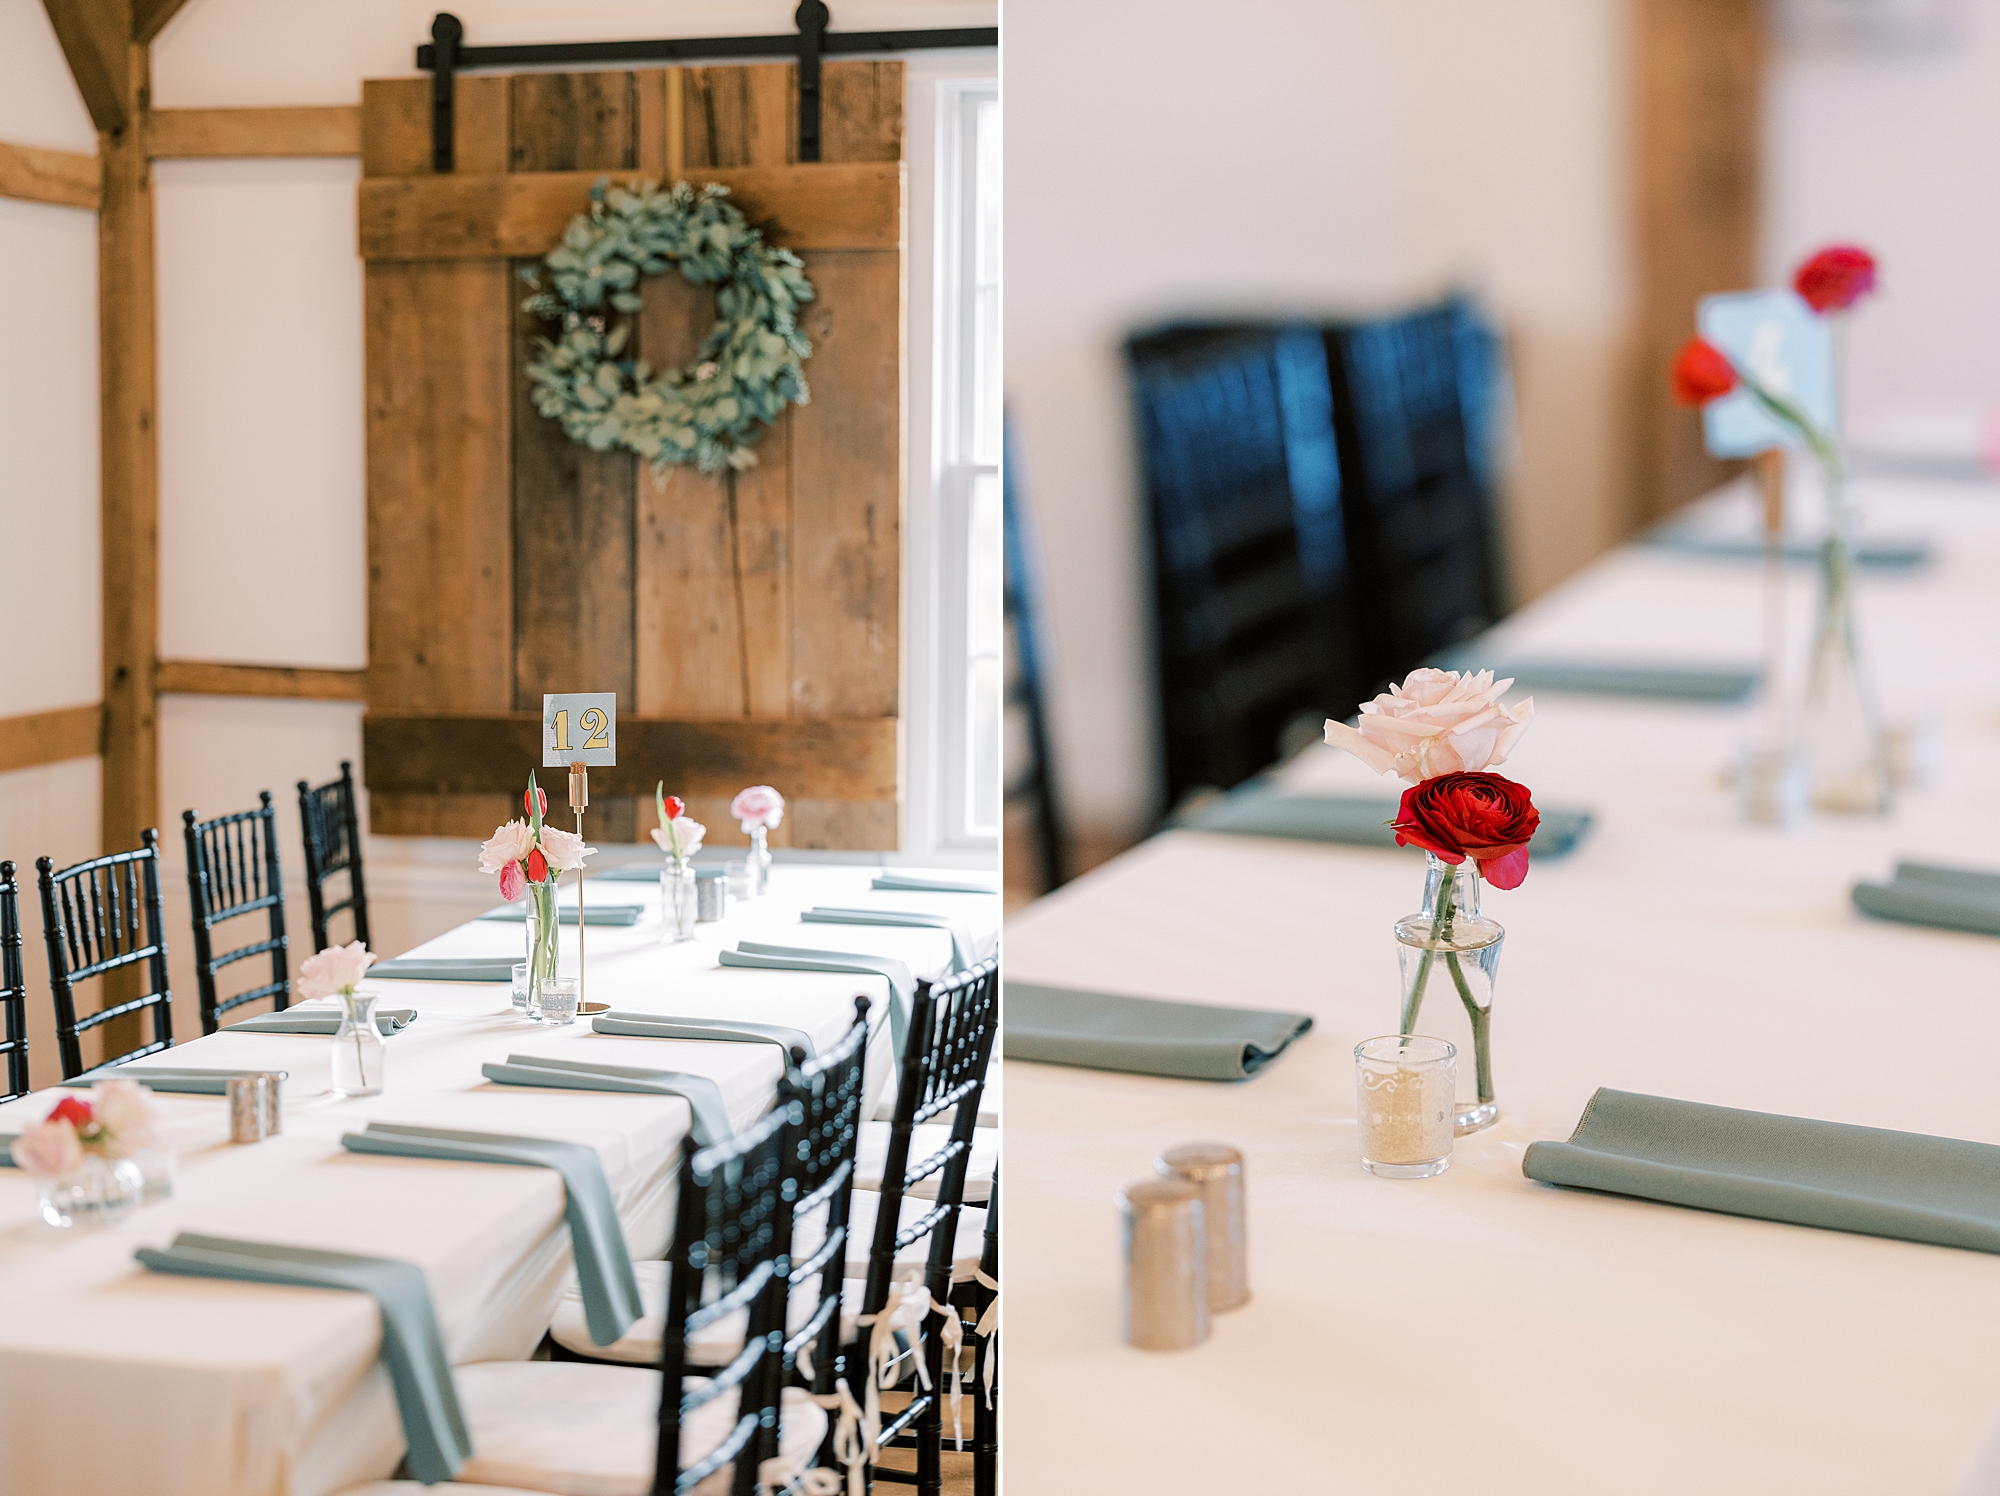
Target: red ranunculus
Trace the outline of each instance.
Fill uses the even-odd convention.
[[[1800,265],[1794,276],[1794,289],[1818,313],[1845,310],[1875,289],[1877,262],[1867,250],[1855,245],[1833,245],[1820,250]]]
[[[65,1096],[48,1115],[48,1120],[64,1119],[80,1132],[95,1121],[92,1107],[89,1102],[74,1096]]]
[[[1737,373],[1727,356],[1698,335],[1691,339],[1681,348],[1674,361],[1671,373],[1674,397],[1681,405],[1698,407],[1732,391],[1738,383]]]
[[[528,881],[539,884],[547,881],[549,872],[548,863],[539,847],[530,851],[525,861],[525,870]]]
[[[519,862],[510,861],[501,868],[499,875],[499,890],[502,898],[511,903],[521,898],[524,892],[524,875]]]
[[[524,811],[532,817],[537,814],[547,816],[547,791],[537,788],[524,792]]]
[[[1471,856],[1486,879],[1499,889],[1515,889],[1526,877],[1529,857],[1528,846],[1540,822],[1528,788],[1493,772],[1457,772],[1430,778],[1404,791],[1394,827],[1398,844],[1419,846],[1454,866]]]
[[[669,820],[677,819],[685,813],[684,803],[678,796],[665,796],[663,800],[664,812]]]

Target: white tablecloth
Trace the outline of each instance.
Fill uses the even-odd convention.
[[[550,1053],[713,1076],[739,1127],[769,1108],[782,1061],[775,1045],[618,1038],[534,1025],[513,1015],[504,986],[381,981],[385,1006],[418,1008],[419,1021],[388,1040],[386,1092],[353,1101],[328,1094],[330,1038],[221,1033],[178,1046],[163,1063],[289,1070],[282,1137],[253,1146],[230,1146],[223,1099],[158,1095],[179,1156],[177,1193],[104,1231],[56,1231],[40,1223],[31,1179],[0,1168],[0,1493],[161,1493],[313,1496],[394,1471],[403,1441],[386,1376],[376,1361],[380,1320],[365,1295],[162,1277],[139,1269],[132,1252],[188,1230],[399,1258],[424,1266],[454,1362],[525,1357],[542,1337],[570,1269],[561,1185],[553,1171],[346,1155],[338,1138],[374,1119],[543,1136],[587,1143],[600,1154],[635,1256],[661,1255],[668,1237],[671,1180],[690,1113],[680,1098],[520,1089],[484,1082],[479,1066],[513,1052]],[[798,909],[813,904],[947,911],[991,946],[998,899],[869,892],[871,868],[779,865],[769,899],[734,905],[725,923],[698,925],[695,943],[662,945],[657,883],[591,883],[589,902],[645,904],[636,927],[588,927],[588,995],[623,1008],[746,1019],[801,1027],[826,1046],[847,1029],[857,992],[873,1001],[870,1081],[879,1091],[891,1072],[884,978],[719,968],[715,951],[742,939],[897,956],[922,976],[948,969],[951,941],[944,930],[799,924]],[[522,925],[476,920],[410,953],[425,956],[515,953],[525,944]],[[46,1111],[55,1097],[45,1092],[0,1108],[0,1134]],[[576,926],[564,927],[564,969],[574,966]]]
[[[1750,735],[1751,711],[1548,695],[1507,773],[1544,803],[1594,809],[1598,826],[1569,859],[1536,863],[1523,887],[1483,902],[1507,928],[1493,1023],[1500,1124],[1458,1143],[1449,1173],[1433,1181],[1380,1181],[1358,1168],[1351,1048],[1398,1022],[1392,922],[1419,904],[1421,856],[1185,832],[1160,836],[1009,920],[1010,978],[1311,1013],[1316,1027],[1256,1079],[1219,1085],[1010,1063],[1006,1226],[1009,1479],[1038,1495],[1201,1492],[1772,1493],[1938,1496],[1953,1489],[2000,1410],[2000,1257],[1753,1221],[1538,1185],[1519,1172],[1529,1142],[1567,1136],[1597,1086],[2000,1143],[2000,945],[1987,938],[1863,920],[1847,900],[1853,881],[1885,876],[1898,856],[2000,868],[2000,686],[1989,660],[2000,625],[2000,490],[1865,485],[1876,528],[1932,536],[1941,557],[1928,572],[1863,580],[1863,624],[1893,712],[1930,715],[1942,733],[1941,774],[1885,819],[1819,819],[1790,832],[1740,825],[1717,774]],[[1147,1355],[1118,1342],[1119,1247],[1112,1195],[1172,1143],[1212,1137],[1246,1150],[1253,1301],[1190,1352]],[[1757,569],[1631,549],[1608,559],[1510,621],[1494,655],[1755,661]],[[1316,747],[1284,772],[1298,788],[1396,791],[1344,755]],[[1799,571],[1793,601],[1803,616],[1811,573]]]

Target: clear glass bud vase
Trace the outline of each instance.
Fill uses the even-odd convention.
[[[375,1009],[381,994],[363,988],[340,994],[342,1013],[340,1025],[334,1036],[331,1053],[333,1090],[349,1097],[380,1095],[384,1081],[386,1046],[375,1017]]]
[[[1799,721],[1799,754],[1809,774],[1811,801],[1817,809],[1838,813],[1879,814],[1890,809],[1892,791],[1886,741],[1879,709],[1860,660],[1856,634],[1854,592],[1855,556],[1843,478],[1836,470],[1826,472],[1829,532],[1821,554],[1819,605],[1808,668],[1805,698]]]
[[[698,909],[698,884],[694,866],[689,862],[669,859],[661,873],[663,923],[662,940],[666,943],[678,943],[693,940]]]
[[[527,883],[525,897],[528,1010],[532,1013],[544,981],[554,979],[558,974],[560,924],[555,899],[556,881],[552,878],[540,883]]]
[[[1423,908],[1396,922],[1402,998],[1400,1032],[1444,1039],[1459,1049],[1455,1131],[1459,1136],[1491,1126],[1499,1117],[1492,1072],[1490,1021],[1495,981],[1505,929],[1480,914],[1480,874],[1470,858],[1455,867],[1428,853]]]
[[[759,897],[769,892],[772,857],[767,845],[768,828],[762,825],[754,825],[746,828],[750,836],[751,849],[747,859],[748,865],[751,897]]]

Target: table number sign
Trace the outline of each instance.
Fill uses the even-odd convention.
[[[583,817],[588,804],[588,766],[611,766],[616,764],[616,693],[545,693],[544,698],[543,746],[545,767],[569,767],[569,798],[579,840],[583,835]],[[584,870],[578,863],[578,995],[580,1004],[586,993],[586,919],[584,905]]]
[[[1698,304],[1697,322],[1700,335],[1729,357],[1731,362],[1772,392],[1792,401],[1824,430],[1833,428],[1834,387],[1831,338],[1827,322],[1790,288],[1706,296]],[[1703,409],[1704,435],[1710,455],[1722,458],[1753,456],[1777,448],[1801,448],[1803,440],[1764,410],[1750,393],[1740,388],[1710,402]]]

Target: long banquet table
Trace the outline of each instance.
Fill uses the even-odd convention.
[[[364,1295],[163,1277],[139,1269],[132,1252],[188,1230],[405,1259],[424,1267],[453,1362],[525,1358],[542,1338],[570,1271],[561,1182],[551,1170],[347,1155],[338,1140],[372,1119],[541,1136],[591,1144],[601,1157],[634,1258],[661,1256],[668,1241],[671,1181],[690,1116],[681,1098],[501,1086],[482,1080],[480,1065],[518,1051],[705,1074],[717,1081],[736,1127],[770,1107],[781,1064],[775,1045],[621,1038],[535,1025],[512,1013],[505,984],[380,981],[384,1006],[416,1007],[420,1019],[387,1042],[386,1091],[372,1099],[330,1095],[329,1038],[218,1033],[133,1064],[288,1070],[282,1136],[252,1146],[229,1145],[225,1101],[213,1097],[155,1094],[179,1162],[176,1193],[103,1230],[56,1231],[40,1223],[32,1180],[0,1168],[0,1493],[143,1491],[168,1496],[315,1496],[394,1472],[404,1441],[386,1376],[376,1359],[380,1330],[376,1305]],[[798,911],[814,904],[939,912],[963,923],[984,950],[995,941],[998,898],[870,891],[870,867],[780,863],[768,898],[732,903],[725,921],[698,925],[694,943],[661,944],[658,883],[589,882],[586,902],[643,904],[637,925],[586,927],[588,998],[621,1008],[799,1026],[827,1046],[847,1030],[856,994],[871,998],[870,1096],[885,1088],[891,1072],[886,980],[875,976],[720,968],[715,953],[743,939],[897,957],[921,977],[949,970],[951,939],[944,929],[799,923]],[[518,954],[525,942],[522,924],[474,920],[409,953],[421,957]],[[12,1132],[53,1104],[46,1092],[0,1107],[0,1133]],[[563,927],[563,971],[575,968],[577,929]]]
[[[2000,945],[1986,937],[1865,920],[1849,904],[1852,883],[1886,876],[1897,858],[2000,868],[1999,489],[1883,482],[1860,485],[1873,528],[1929,536],[1938,555],[1927,570],[1862,578],[1862,627],[1892,714],[1932,721],[1941,752],[1935,781],[1904,794],[1890,818],[1818,818],[1792,831],[1743,825],[1719,774],[1751,734],[1752,710],[1542,694],[1533,727],[1503,772],[1532,787],[1540,803],[1593,809],[1596,828],[1568,859],[1537,862],[1518,891],[1487,891],[1483,908],[1507,927],[1493,1020],[1499,1124],[1458,1142],[1448,1174],[1430,1181],[1378,1180],[1358,1168],[1352,1047],[1398,1023],[1393,921],[1419,902],[1421,856],[1186,831],[1165,832],[1008,920],[1009,979],[1309,1013],[1315,1027],[1260,1075],[1238,1084],[1192,1082],[1009,1062],[1007,1471],[1037,1495],[1206,1492],[1773,1493],[1939,1496],[1957,1489],[2000,1411],[2000,1259],[1986,1254],[1783,1225],[1534,1184],[1520,1170],[1528,1143],[1568,1136],[1596,1087],[2000,1143]],[[1118,1341],[1119,1241],[1112,1197],[1168,1144],[1218,1138],[1245,1149],[1253,1302],[1216,1320],[1207,1345],[1174,1354],[1138,1352]],[[1520,612],[1489,641],[1492,656],[1755,663],[1759,614],[1758,569],[1628,546]],[[1280,772],[1288,788],[1395,791],[1347,756],[1315,746]],[[1749,527],[1747,494],[1710,501],[1706,519]],[[1810,571],[1792,575],[1793,641],[1809,607]]]

